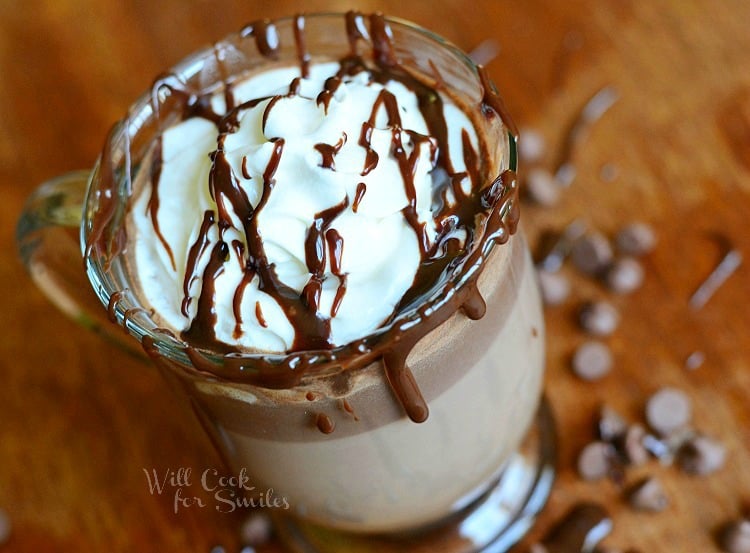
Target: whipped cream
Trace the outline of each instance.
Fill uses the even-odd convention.
[[[299,317],[315,318],[328,348],[345,344],[371,333],[390,319],[444,227],[434,212],[455,200],[455,183],[467,194],[475,186],[464,160],[467,140],[475,151],[479,149],[474,127],[462,110],[443,95],[439,95],[448,138],[442,156],[449,156],[450,176],[438,162],[441,150],[438,138],[431,136],[416,93],[397,79],[379,83],[368,70],[339,74],[340,63],[313,64],[304,79],[297,67],[271,69],[232,85],[234,107],[228,111],[223,93],[210,97],[214,114],[229,114],[218,124],[215,119],[193,116],[165,130],[153,157],[152,179],[137,192],[131,205],[128,227],[135,271],[143,300],[152,306],[159,324],[188,335],[197,324],[208,325],[216,341],[244,349],[281,353],[298,348]]]

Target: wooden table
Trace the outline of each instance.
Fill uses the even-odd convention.
[[[519,124],[539,129],[550,146],[543,165],[553,167],[572,121],[588,98],[606,84],[615,87],[621,97],[572,153],[579,174],[557,208],[526,207],[522,218],[533,241],[543,228],[560,228],[577,216],[608,233],[635,217],[655,224],[659,235],[658,247],[646,260],[646,285],[632,296],[613,299],[623,315],[622,326],[609,341],[617,358],[615,371],[600,383],[583,383],[570,374],[567,358],[583,337],[572,317],[579,300],[606,296],[601,286],[577,277],[573,301],[548,311],[549,343],[547,389],[561,428],[559,481],[534,533],[540,535],[576,501],[592,497],[604,502],[614,515],[615,530],[606,543],[645,551],[715,552],[712,533],[721,522],[739,514],[742,502],[750,500],[750,295],[748,263],[733,275],[701,311],[689,310],[686,299],[718,261],[721,252],[709,234],[719,232],[747,257],[750,253],[750,4],[744,0],[651,0],[574,0],[563,2],[486,0],[414,2],[362,0],[359,9],[396,14],[434,29],[467,50],[492,37],[498,41],[499,55],[487,65]],[[199,46],[257,18],[324,9],[348,9],[350,4],[322,0],[261,2],[108,0],[6,1],[0,4],[0,173],[3,190],[0,217],[2,299],[0,349],[0,504],[13,522],[13,535],[2,551],[208,551],[217,543],[238,551],[238,528],[243,516],[190,508],[173,515],[171,498],[149,494],[143,468],[218,466],[218,459],[188,413],[165,388],[156,372],[80,330],[50,306],[24,273],[13,244],[14,225],[25,198],[38,183],[69,169],[91,167],[110,125],[159,72]],[[629,479],[648,472],[662,477],[672,502],[669,510],[656,516],[636,513],[622,502],[616,485],[579,482],[573,467],[578,450],[593,437],[591,423],[596,406],[604,401],[639,421],[647,394],[664,385],[675,385],[692,395],[696,427],[725,441],[729,450],[728,465],[709,478],[690,477],[655,463],[627,474]],[[691,373],[683,365],[692,351],[705,352],[705,364]]]

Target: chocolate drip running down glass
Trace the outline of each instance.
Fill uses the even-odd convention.
[[[19,225],[19,243],[32,276],[57,304],[80,316],[85,306],[75,306],[75,285],[39,276],[62,273],[45,252],[63,236],[47,217],[50,202],[83,203],[82,244],[88,277],[112,321],[127,328],[169,382],[188,396],[200,421],[231,468],[245,468],[256,490],[270,488],[287,499],[291,513],[277,518],[279,533],[291,549],[302,551],[355,551],[374,546],[390,552],[438,545],[447,551],[504,550],[523,534],[545,501],[552,480],[553,434],[550,414],[540,403],[544,356],[544,326],[534,273],[523,236],[517,232],[516,130],[486,73],[448,42],[407,22],[350,12],[258,22],[190,57],[160,78],[112,130],[84,194],[80,173],[44,185],[30,201]]]

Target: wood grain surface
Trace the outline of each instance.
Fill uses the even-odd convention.
[[[600,383],[582,383],[568,369],[570,352],[584,339],[573,317],[579,301],[609,296],[599,284],[572,274],[575,296],[566,305],[548,310],[548,394],[559,419],[559,479],[532,536],[540,536],[574,503],[584,498],[602,501],[613,514],[615,527],[606,544],[648,552],[717,552],[712,533],[750,499],[750,262],[746,262],[699,312],[688,308],[687,299],[723,253],[712,236],[719,232],[750,259],[750,4],[745,0],[572,0],[564,2],[490,0],[410,2],[361,0],[356,8],[401,16],[438,31],[467,51],[491,37],[500,48],[488,67],[520,126],[539,129],[549,146],[543,165],[553,169],[573,120],[590,96],[607,84],[617,89],[620,98],[572,152],[578,176],[555,209],[524,206],[523,222],[533,244],[543,229],[559,229],[576,217],[608,233],[634,218],[653,223],[660,237],[656,250],[645,259],[646,282],[634,295],[612,298],[622,313],[622,325],[609,341],[617,359],[614,371]],[[25,198],[37,184],[62,172],[92,166],[108,129],[153,77],[189,52],[256,19],[306,11],[350,9],[351,3],[323,0],[255,2],[220,0],[4,0],[0,5],[0,279],[2,283],[0,321],[0,505],[12,522],[12,535],[0,551],[208,551],[217,544],[237,552],[243,513],[223,514],[210,509],[186,508],[174,515],[172,497],[150,495],[143,469],[220,467],[219,460],[185,408],[152,369],[76,327],[50,305],[25,274],[14,247],[14,227]],[[592,438],[595,407],[604,401],[639,421],[647,395],[665,384],[687,390],[695,405],[695,427],[726,442],[729,453],[727,467],[709,478],[691,477],[655,462],[627,473],[628,482],[645,473],[661,476],[672,503],[666,512],[648,515],[635,512],[621,500],[622,490],[613,483],[584,483],[573,470],[577,451]],[[705,364],[688,372],[683,363],[693,350],[705,353]],[[279,551],[273,542],[260,551]]]

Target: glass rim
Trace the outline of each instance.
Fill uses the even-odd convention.
[[[495,240],[482,241],[479,263],[467,268],[461,267],[452,272],[444,282],[419,301],[393,316],[387,324],[383,324],[359,339],[327,350],[300,350],[285,352],[258,352],[244,351],[233,354],[210,352],[202,348],[194,348],[211,362],[221,365],[227,356],[248,361],[261,360],[283,363],[305,354],[314,353],[328,362],[336,361],[344,351],[347,359],[357,358],[356,354],[348,350],[352,343],[374,340],[397,327],[406,328],[420,322],[420,311],[441,309],[451,298],[452,292],[461,288],[486,264],[487,257],[496,246]],[[101,168],[102,156],[98,157],[90,173],[80,230],[80,239],[88,279],[103,306],[110,310],[110,318],[140,342],[148,337],[159,354],[182,366],[198,370],[188,354],[189,344],[177,337],[165,333],[152,321],[148,327],[139,323],[136,317],[128,317],[126,308],[119,304],[112,310],[111,301],[114,294],[123,292],[100,259],[85,255],[85,247],[91,231],[90,206],[97,189],[94,185]],[[462,50],[448,39],[415,23],[398,17],[382,16],[387,23],[414,32],[448,52],[470,70],[480,86],[478,65]],[[214,55],[214,48],[243,38],[240,31],[235,31],[221,38],[212,45],[202,47],[187,55],[167,69],[168,73],[184,75],[195,65]],[[127,115],[115,123],[104,145],[104,149],[112,149],[117,137],[130,130],[130,113],[142,114],[144,109],[151,110],[151,91],[147,90],[130,104]],[[502,119],[498,118],[504,131],[503,135],[508,153],[507,168],[501,162],[497,176],[487,175],[486,186],[506,170],[517,171],[517,145],[513,133]],[[345,17],[346,12],[325,11],[286,16],[265,20],[271,24],[292,24],[298,16],[319,20]],[[328,375],[331,371],[313,371],[301,377],[303,381]],[[349,371],[364,368],[369,362],[360,364],[355,361]],[[215,380],[234,381],[224,375],[211,375]],[[118,203],[127,203],[128,196],[119,193]],[[510,205],[498,215],[504,219],[512,207]],[[243,379],[237,377],[236,382],[246,384]],[[133,168],[131,164],[128,168],[132,175]],[[371,15],[357,12],[364,17]]]

